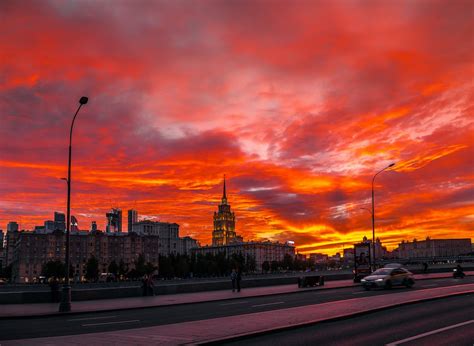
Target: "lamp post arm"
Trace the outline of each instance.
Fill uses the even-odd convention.
[[[72,134],[75,121],[77,115],[82,106],[82,104],[80,104],[73,118],[70,129],[70,137],[69,146],[73,145],[72,144]]]

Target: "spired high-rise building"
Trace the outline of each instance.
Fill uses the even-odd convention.
[[[212,235],[212,246],[219,246],[226,245],[243,241],[242,237],[238,236],[235,231],[235,214],[231,210],[231,206],[227,203],[226,188],[225,176],[224,174],[223,192],[222,201],[218,208],[218,212],[214,212],[214,229]]]

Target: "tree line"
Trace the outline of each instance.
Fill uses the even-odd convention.
[[[282,261],[263,261],[261,268],[257,268],[255,257],[248,255],[244,256],[242,253],[232,254],[229,258],[224,251],[216,254],[181,255],[159,256],[159,265],[155,267],[154,263],[147,262],[141,253],[130,268],[122,259],[118,263],[114,260],[107,266],[108,280],[135,280],[140,279],[145,275],[152,275],[156,277],[168,279],[174,278],[207,277],[221,277],[229,275],[232,269],[238,269],[244,273],[272,273],[284,271],[297,271],[309,269],[326,269],[326,265],[315,264],[311,259],[305,260],[286,254]],[[47,278],[64,278],[66,273],[64,261],[52,260],[43,265],[41,275]],[[100,279],[99,260],[92,255],[86,262],[84,276],[87,281],[94,282]],[[11,267],[4,271],[4,277],[11,278]],[[70,278],[74,278],[75,270],[71,264],[69,272]]]

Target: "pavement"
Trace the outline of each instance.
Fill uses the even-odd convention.
[[[281,294],[296,293],[304,291],[321,290],[342,288],[356,286],[360,284],[354,284],[352,280],[336,280],[334,281],[326,281],[324,286],[320,286],[309,288],[298,288],[296,284],[272,286],[248,288],[241,289],[241,292],[232,292],[231,290],[211,291],[167,295],[148,297],[136,297],[72,302],[72,311],[64,315],[103,311],[111,311],[142,308],[194,303],[262,296],[268,296]],[[20,318],[40,316],[61,315],[58,311],[59,303],[42,303],[38,304],[1,304],[0,318]],[[444,278],[449,278],[453,273],[441,273],[419,274],[414,275],[416,280]],[[474,275],[474,271],[467,271],[465,275]]]
[[[394,307],[458,295],[474,294],[474,284],[463,284],[451,286],[432,288],[420,290],[404,290],[399,293],[395,293],[316,304],[284,309],[224,317],[155,326],[151,327],[120,330],[116,331],[51,337],[2,341],[1,346],[16,345],[141,345],[183,345],[220,344],[240,338],[304,326],[324,321],[342,319]],[[133,320],[109,322],[100,322],[91,317],[81,319],[76,322],[89,326],[107,323],[121,323],[129,328],[135,325]]]

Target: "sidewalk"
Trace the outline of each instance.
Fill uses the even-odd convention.
[[[138,297],[98,300],[80,301],[72,302],[72,311],[66,314],[132,309],[137,308],[152,307],[213,301],[263,296],[292,293],[296,293],[304,291],[332,289],[359,286],[359,284],[354,284],[352,280],[338,280],[334,281],[326,281],[324,286],[309,288],[298,288],[297,284],[273,286],[249,288],[245,288],[239,293],[227,290],[187,293],[149,297]],[[0,318],[8,318],[38,316],[55,315],[59,315],[58,309],[59,303],[43,303],[39,304],[7,304],[1,305]],[[433,274],[421,274],[415,275],[415,280],[445,278],[451,277],[452,273],[435,273]],[[466,275],[474,275],[474,271],[470,272],[466,272]]]
[[[463,294],[474,294],[474,284],[464,284],[460,285],[420,290],[404,290],[400,293],[392,293],[389,297],[382,295],[311,305],[280,310],[255,313],[203,320],[148,327],[106,332],[64,336],[6,341],[2,341],[2,346],[19,345],[51,346],[56,345],[173,345],[197,345],[211,342],[218,343],[244,336],[265,333],[287,328],[293,328],[323,321],[363,314],[368,312],[422,301]],[[225,328],[216,328],[216,326],[225,326]]]

